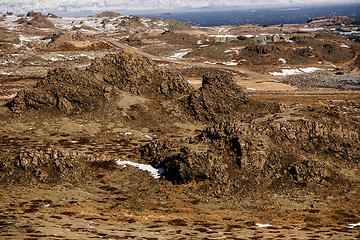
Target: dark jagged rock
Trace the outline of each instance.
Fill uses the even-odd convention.
[[[117,98],[121,91],[125,91],[136,95],[140,95],[147,98],[158,98],[169,99],[189,93],[193,88],[179,76],[170,73],[157,66],[156,64],[149,60],[138,56],[128,51],[123,51],[122,53],[114,55],[108,55],[101,59],[95,60],[92,65],[85,70],[73,69],[56,69],[48,73],[46,78],[38,82],[34,88],[25,90],[19,93],[10,104],[10,108],[14,111],[21,111],[27,108],[36,109],[52,109],[68,114],[80,113],[95,110],[106,105],[114,105],[112,101]]]
[[[341,125],[326,121],[325,115],[334,114],[332,109],[315,107],[307,110],[310,114],[325,119],[321,122],[301,119],[290,121],[267,121],[260,123],[232,124],[223,121],[211,127],[206,128],[201,134],[194,138],[182,140],[175,140],[157,141],[144,146],[140,151],[143,159],[155,167],[163,167],[165,178],[177,184],[186,183],[193,180],[200,181],[207,179],[212,186],[223,185],[222,191],[242,190],[237,186],[263,188],[269,189],[274,188],[278,190],[279,186],[285,187],[326,187],[338,185],[349,184],[349,180],[346,175],[337,172],[337,166],[345,164],[357,164],[360,158],[358,145],[359,137],[359,132],[353,122],[346,120]]]
[[[118,55],[108,55],[101,59],[97,59],[87,70],[95,74],[98,78],[111,85],[115,86],[121,90],[129,92],[133,94],[140,95],[149,98],[171,98],[178,97],[184,94],[189,94],[192,88],[189,84],[178,75],[174,75],[167,71],[159,67],[155,63],[148,59],[137,56],[131,52],[123,51],[123,53]]]
[[[281,49],[280,48],[276,46],[266,45],[258,45],[254,46],[250,46],[245,48],[244,50],[250,52],[254,52],[258,54],[263,54],[280,53],[281,51]]]
[[[85,155],[77,152],[60,149],[53,149],[49,148],[44,150],[28,150],[17,155],[6,158],[0,158],[0,183],[11,183],[15,182],[18,184],[55,183],[57,184],[61,182],[79,182],[86,178],[86,173],[90,163],[95,161],[95,157],[92,155]]]
[[[46,16],[46,17],[53,18],[61,18],[56,15],[52,13],[48,13]]]
[[[248,100],[240,86],[236,85],[233,80],[229,77],[221,75],[203,75],[202,87],[196,91],[191,93],[187,100],[188,102],[186,103],[189,107],[190,114],[194,116],[200,120],[212,121],[217,119],[229,117],[232,114],[238,112],[241,107],[248,102]]]
[[[33,17],[33,19],[32,19],[25,24],[40,28],[53,28],[55,27],[53,23],[51,21],[47,20],[45,16],[44,16],[40,13],[36,13],[29,15]]]
[[[182,184],[190,182],[194,180],[198,181],[207,179],[214,180],[218,182],[227,182],[228,176],[226,171],[227,165],[222,161],[222,157],[212,153],[208,153],[201,151],[195,151],[191,148],[195,147],[184,144],[180,144],[176,142],[173,143],[166,140],[164,141],[156,141],[147,145],[140,150],[142,157],[148,161],[153,166],[157,168],[163,168],[164,170],[163,176],[168,180],[176,184]],[[200,143],[197,147],[201,147]]]
[[[31,11],[27,13],[26,17],[36,17],[43,16],[41,12],[37,12]]]
[[[142,25],[139,17],[135,16],[128,16],[121,18],[121,22],[116,26],[119,27],[134,26],[134,27],[139,26],[141,26]]]

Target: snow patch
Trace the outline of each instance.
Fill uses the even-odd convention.
[[[94,59],[96,58],[82,53],[78,56],[81,57],[86,57],[90,59]]]
[[[270,227],[273,225],[269,224],[264,224],[256,223],[257,226],[263,228]]]
[[[5,62],[0,62],[0,65],[6,65],[14,63],[16,63],[16,62],[11,60],[9,61],[5,60]]]
[[[213,64],[214,65],[218,63],[208,62],[210,61],[208,61],[203,62],[206,64]]]
[[[360,221],[359,223],[351,224],[348,225],[348,228],[352,228],[351,229],[355,227],[360,227]]]
[[[11,72],[0,72],[0,75],[4,75],[8,76],[14,74]]]
[[[282,72],[281,73],[279,72],[270,72],[271,75],[276,76],[287,76],[292,75],[299,74],[303,73],[299,70],[297,69],[281,69]]]
[[[19,35],[19,40],[22,42],[32,42],[34,40],[41,40],[42,37],[40,36],[27,37],[23,35]]]
[[[306,73],[310,73],[321,70],[324,70],[316,67],[309,67],[307,68],[299,68],[302,72]]]
[[[190,84],[202,84],[202,80],[188,80],[187,82]]]
[[[223,62],[223,64],[229,66],[233,66],[238,65],[238,62],[236,60],[232,60],[228,62]]]
[[[303,28],[298,30],[300,31],[298,32],[316,32],[324,30],[324,28]]]
[[[190,52],[191,52],[192,49],[181,49],[180,52],[176,53],[169,57],[169,58],[176,59],[180,59],[182,58]]]
[[[148,171],[153,178],[157,179],[161,177],[161,175],[164,171],[164,169],[160,168],[158,169],[154,168],[150,165],[146,164],[141,164],[130,161],[125,161],[118,159],[116,162],[117,165],[121,166],[126,167],[127,165],[132,166],[144,171]]]
[[[271,75],[276,76],[286,76],[299,74],[310,73],[321,70],[324,70],[319,68],[313,67],[306,67],[308,68],[291,69],[281,69],[282,72],[270,72]]]
[[[281,63],[285,64],[288,62],[283,58],[279,58],[280,59],[277,61],[283,62]]]

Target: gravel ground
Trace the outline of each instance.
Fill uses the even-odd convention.
[[[288,84],[294,86],[298,88],[313,88],[315,87],[345,89],[360,89],[360,74],[355,74],[339,72],[328,72],[326,73],[316,73],[296,75],[289,76],[281,80],[282,83]]]

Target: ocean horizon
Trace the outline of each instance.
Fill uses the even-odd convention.
[[[360,3],[354,3],[352,4],[344,4],[320,6],[280,7],[236,9],[226,10],[228,9],[220,10],[211,9],[205,10],[191,10],[184,12],[172,12],[137,14],[141,17],[157,17],[165,19],[171,19],[187,23],[191,25],[198,26],[208,27],[212,26],[231,25],[257,24],[264,25],[296,24],[306,23],[309,18],[339,16],[347,16],[360,21]]]

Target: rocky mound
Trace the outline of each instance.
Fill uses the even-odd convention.
[[[177,21],[170,19],[164,21],[169,24],[169,31],[184,31],[193,30],[191,25],[186,23]]]
[[[73,39],[73,35],[69,33],[65,33],[61,32],[59,33],[53,34],[50,39],[50,41],[48,45],[51,48],[58,48],[62,45],[69,41],[72,41]]]
[[[58,183],[66,181],[69,182],[77,182],[82,181],[85,176],[86,169],[89,167],[90,162],[95,161],[95,156],[85,155],[76,152],[49,148],[44,150],[30,150],[15,156],[4,157],[0,158],[0,182],[9,184],[13,183],[22,184],[51,183]]]
[[[108,49],[111,47],[102,41],[96,40],[93,36],[89,36],[85,34],[78,33],[74,34],[61,32],[59,33],[53,34],[50,41],[47,46],[40,50],[45,51],[87,51],[103,49]],[[76,29],[84,29],[88,27],[80,27]],[[89,30],[92,28],[88,29]]]
[[[212,75],[204,75],[202,82],[202,87],[198,90],[191,93],[187,100],[187,104],[189,107],[190,114],[194,116],[200,120],[212,121],[232,115],[239,111],[243,105],[247,103],[248,101],[243,91],[240,86],[236,85],[232,79],[228,76]]]
[[[246,51],[250,53],[264,54],[268,54],[281,53],[282,51],[279,47],[270,45],[258,45],[254,46],[250,46],[245,48],[244,51]]]
[[[348,61],[356,56],[356,54],[348,49],[343,47],[341,47],[336,44],[328,43],[324,43],[326,44],[322,44],[320,49],[319,54],[321,57],[327,61],[333,62],[336,63],[343,63],[347,61]]]
[[[88,66],[88,71],[95,73],[96,76],[105,82],[114,86],[115,86],[121,90],[129,92],[133,94],[140,95],[149,98],[158,98],[169,99],[178,97],[184,94],[189,94],[193,88],[183,79],[178,75],[174,75],[160,67],[149,59],[138,56],[128,51],[123,51],[122,54],[105,56],[104,58],[95,60],[89,68]]]
[[[27,13],[26,16],[27,17],[37,17],[42,16],[42,13],[41,12],[37,12],[31,11]]]
[[[126,17],[122,17],[121,20],[117,26],[117,28],[121,28],[129,26],[136,27],[141,27],[142,25],[140,18],[141,17],[135,16],[124,16]]]
[[[351,18],[350,18],[347,16],[335,16],[331,17],[324,17],[310,18],[306,21],[309,23],[320,23],[324,25],[359,25],[360,23],[360,22],[355,19]]]
[[[271,66],[274,62],[278,62],[279,57],[280,58],[286,58],[290,52],[289,50],[286,50],[284,46],[281,46],[276,43],[269,43],[265,45],[261,44],[250,44],[244,48],[239,52],[239,60],[243,59],[247,59],[246,64],[252,65],[271,64]]]
[[[74,69],[56,69],[48,73],[46,78],[38,82],[34,88],[25,90],[19,93],[10,104],[10,108],[14,111],[21,111],[27,109],[47,109],[50,111],[57,111],[68,114],[73,114],[96,110],[107,106],[113,109],[116,105],[115,102],[120,101],[122,91],[148,98],[170,99],[190,92],[193,88],[179,76],[174,75],[157,66],[156,64],[149,60],[136,55],[129,51],[124,51],[119,54],[113,55],[108,55],[101,59],[94,60],[91,66],[84,70]]]
[[[250,121],[267,113],[275,113],[280,111],[280,106],[276,104],[263,103],[255,101],[249,101],[240,87],[229,76],[208,74],[203,77],[202,87],[196,91],[181,77],[165,70],[150,60],[136,55],[129,51],[124,51],[119,54],[108,55],[101,59],[94,60],[92,64],[84,70],[60,68],[52,70],[45,79],[39,81],[34,88],[19,92],[9,105],[12,111],[21,112],[27,109],[45,110],[53,113],[58,112],[68,114],[78,114],[86,112],[98,113],[104,110],[117,112],[124,107],[124,103],[131,104],[139,101],[134,96],[140,97],[149,104],[154,104],[147,111],[148,106],[141,106],[142,110],[133,108],[135,116],[145,115],[144,111],[157,113],[158,118],[168,119],[171,114],[180,119],[195,120],[207,122],[218,122],[224,119],[234,119]],[[129,97],[134,100],[126,99]]]
[[[53,23],[51,21],[47,20],[45,16],[44,16],[40,13],[29,12],[27,15],[27,17],[32,17],[32,19],[25,24],[30,25],[39,28],[53,28],[55,27]]]
[[[93,16],[98,17],[103,17],[114,18],[122,16],[120,13],[117,13],[109,11],[106,11],[101,13]]]
[[[203,78],[201,87],[195,91],[191,92],[189,96],[181,100],[185,109],[187,109],[186,112],[200,121],[219,122],[225,119],[227,120],[234,119],[247,121],[251,121],[253,119],[269,113],[276,113],[280,111],[280,105],[276,103],[266,103],[248,99],[240,86],[236,84],[230,76],[217,74],[205,74]]]
[[[344,172],[340,173],[339,169],[351,168],[358,163],[360,158],[359,135],[358,125],[348,119],[340,123],[336,121],[323,120],[323,121],[299,119],[291,121],[267,121],[257,124],[230,124],[226,122],[222,122],[206,129],[195,138],[176,140],[155,141],[143,147],[140,152],[142,158],[155,167],[164,169],[164,177],[176,184],[181,184],[196,181],[208,180],[209,187],[217,194],[221,194],[246,190],[264,189],[280,191],[290,187],[315,189],[321,187],[333,187],[351,184],[351,177]],[[335,112],[329,109],[316,107],[310,110],[309,114],[324,119]]]

